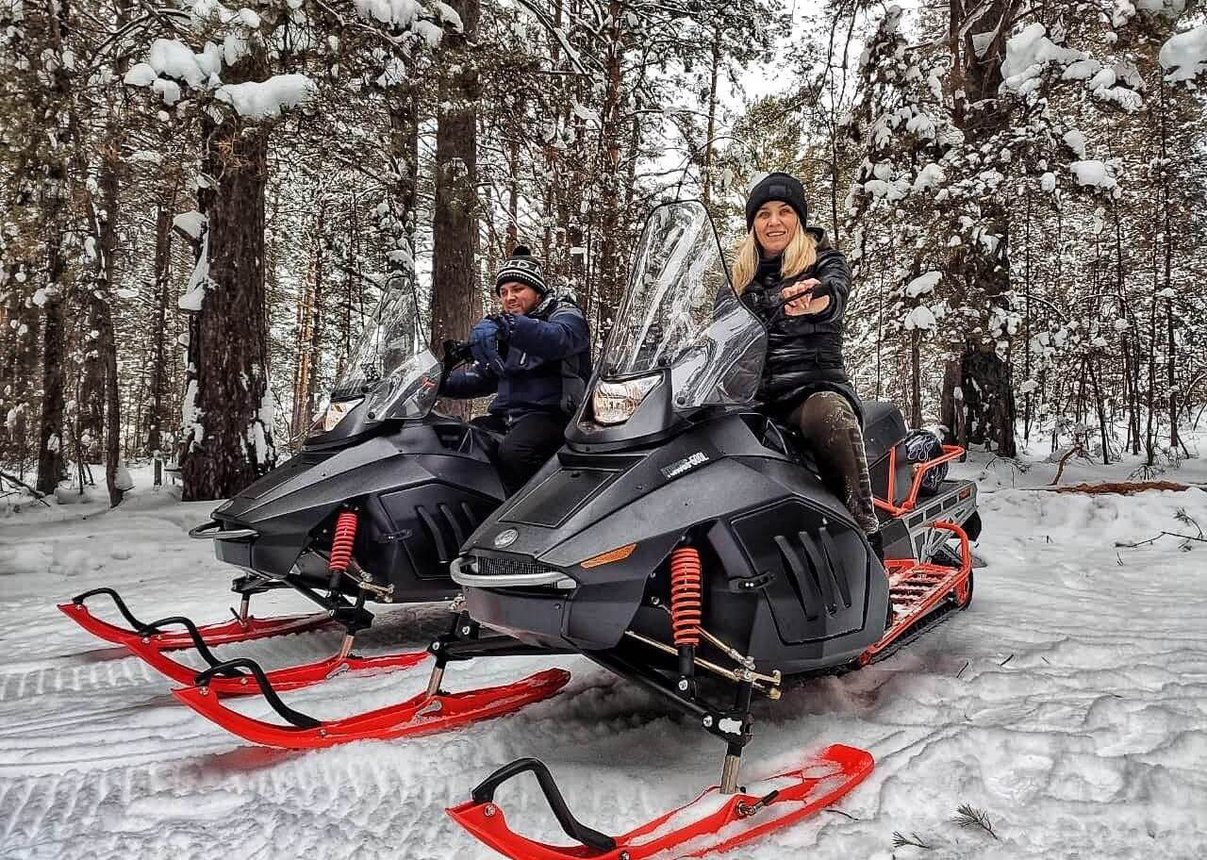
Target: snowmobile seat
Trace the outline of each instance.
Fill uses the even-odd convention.
[[[889,450],[905,438],[908,431],[901,412],[892,402],[878,401],[866,401],[864,405],[863,432],[866,454],[869,465],[887,457]]]

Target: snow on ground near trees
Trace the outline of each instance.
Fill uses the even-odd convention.
[[[744,776],[752,781],[787,768],[799,756],[835,742],[863,746],[878,760],[874,773],[836,807],[728,856],[833,858],[1202,857],[1207,853],[1203,814],[1207,803],[1207,546],[1166,537],[1137,549],[1115,547],[1166,531],[1198,534],[1179,512],[1207,528],[1207,495],[1202,490],[1090,496],[1043,492],[1056,466],[1038,462],[1025,473],[982,456],[959,470],[979,479],[984,527],[973,605],[877,666],[841,677],[814,680],[756,708],[756,740],[747,750]],[[451,666],[446,686],[459,689],[511,680],[553,664],[575,673],[566,692],[517,714],[446,735],[298,753],[250,747],[172,701],[167,680],[68,622],[52,605],[90,587],[116,585],[144,619],[182,612],[207,622],[227,617],[229,571],[185,534],[213,505],[182,503],[150,490],[144,473],[129,500],[113,513],[96,504],[27,508],[0,521],[0,857],[317,857],[486,858],[496,856],[463,833],[442,813],[496,766],[533,754],[548,762],[581,820],[617,833],[688,800],[718,777],[722,745],[653,697],[577,657],[509,658]],[[427,673],[423,669],[375,678],[341,678],[285,697],[303,710],[330,717],[398,701],[420,690]],[[420,645],[446,625],[440,606],[384,610],[363,643],[366,653]],[[564,843],[532,780],[511,781],[497,794],[513,826],[537,838]],[[273,666],[324,656],[338,644],[337,633],[314,633],[221,648],[222,655],[250,654]],[[1061,483],[1125,476],[1134,463],[1105,468],[1072,461]],[[955,809],[965,803],[987,812],[999,838],[952,823]],[[309,610],[296,595],[259,596],[258,613]],[[1203,483],[1207,462],[1190,461],[1162,478]],[[933,849],[893,848],[894,832],[916,836]]]

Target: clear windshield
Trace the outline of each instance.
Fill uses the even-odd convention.
[[[665,367],[670,367],[675,408],[682,409],[711,404],[736,404],[754,400],[766,348],[766,331],[743,305],[730,284],[720,244],[705,207],[697,201],[667,204],[651,212],[636,253],[631,279],[605,348],[601,376],[608,379],[651,373]]]
[[[331,394],[330,401],[337,402],[370,396],[369,411],[374,419],[420,417],[428,412],[433,404],[440,377],[440,363],[428,348],[421,323],[414,291],[407,287],[390,290],[385,294],[353,349],[349,362]]]

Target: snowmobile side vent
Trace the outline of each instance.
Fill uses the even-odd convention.
[[[822,603],[822,596],[819,583],[811,571],[806,571],[806,565],[800,554],[784,535],[775,535],[774,542],[791,574],[787,579],[798,601],[803,608],[806,620],[812,621],[818,618],[820,614],[818,610]],[[802,593],[802,587],[809,593]]]
[[[493,803],[495,791],[506,781],[526,772],[530,772],[536,777],[538,784],[559,824],[567,836],[585,846],[598,851],[612,851],[616,846],[615,839],[584,825],[573,816],[551,773],[543,762],[535,758],[525,756],[499,768],[474,788],[471,794],[472,800],[475,804]]]
[[[841,556],[836,547],[831,534],[824,528],[817,532],[824,561],[823,573],[827,575],[837,590],[837,595],[842,604],[841,608],[848,609],[852,606],[852,599],[847,578],[837,574],[838,567],[841,563]],[[807,543],[809,536],[806,532],[801,535],[802,543]]]
[[[438,504],[438,509],[452,531],[455,542],[458,548],[464,542],[466,535],[458,519],[456,514],[448,504],[443,502]]]
[[[459,544],[450,546],[449,537],[431,513],[423,505],[415,506],[416,515],[436,549],[437,559],[442,564],[448,564],[455,555]]]

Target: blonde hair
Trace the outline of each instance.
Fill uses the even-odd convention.
[[[817,258],[817,239],[798,222],[795,234],[781,255],[781,276],[784,280],[797,276],[812,266]],[[759,263],[759,247],[752,228],[736,249],[734,262],[731,271],[732,284],[740,296],[753,282]]]

